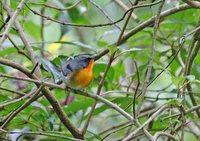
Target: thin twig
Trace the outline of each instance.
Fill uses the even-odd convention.
[[[0,85],[0,89],[6,91],[10,92],[14,94],[16,94],[20,96],[23,96],[27,94],[19,91],[12,90],[1,86]]]
[[[117,43],[117,45],[120,41],[125,31],[127,26],[132,14],[133,10],[131,11],[129,12],[131,13],[129,13],[124,25],[121,32],[120,33]]]
[[[160,6],[158,11],[156,21],[155,19],[154,29],[153,38],[150,56],[150,58],[147,70],[146,76],[142,89],[141,97],[140,98],[136,112],[136,116],[139,115],[141,107],[142,107],[144,97],[146,93],[147,89],[150,79],[151,71],[153,66],[154,60],[154,53],[156,45],[156,40],[157,32],[159,27],[160,17],[161,11],[163,7],[165,1],[163,1]]]
[[[28,56],[29,55],[32,62],[34,66],[38,63],[36,62],[38,62],[36,56],[35,58],[35,54],[28,40],[26,35],[23,30],[23,29],[20,24],[18,20],[15,19],[14,23],[19,35],[20,35],[20,37],[24,44],[28,52]],[[11,10],[8,6],[8,5],[3,4],[4,9],[7,11],[8,15],[12,17],[13,15],[12,11]],[[41,73],[40,68],[37,68],[36,71],[37,76],[40,77],[41,77]]]
[[[129,11],[132,11],[134,9],[143,7],[147,7],[155,5],[161,2],[161,0],[159,1],[154,3],[141,5],[134,6],[126,11],[123,16],[119,19],[115,21],[110,23],[100,24],[79,24],[71,23],[63,22],[56,20],[44,15],[42,15],[36,11],[32,9],[25,3],[26,7],[33,13],[36,15],[40,16],[46,19],[47,20],[49,20],[59,24],[71,26],[84,27],[96,28],[97,27],[109,26],[120,22],[124,19],[127,13],[129,13]]]
[[[10,31],[12,26],[15,21],[15,20],[17,17],[19,13],[23,7],[26,1],[27,0],[21,0],[21,1],[18,6],[14,13],[8,16],[10,16],[11,17],[9,21],[5,31],[4,32],[2,37],[0,41],[0,47],[2,47],[2,45],[7,37]]]
[[[29,105],[31,104],[29,103],[32,103],[35,98],[41,91],[44,87],[44,85],[41,85],[30,99],[21,106],[12,112],[3,122],[3,123],[0,128],[5,128],[10,121],[20,112],[26,107]]]
[[[3,77],[15,79],[22,80],[30,82],[33,82],[39,85],[43,84],[44,85],[47,87],[52,88],[56,88],[64,90],[66,90],[75,94],[81,95],[92,98],[96,100],[98,100],[108,105],[120,113],[129,120],[133,120],[132,116],[126,112],[121,108],[117,105],[102,97],[98,95],[92,94],[76,89],[71,88],[66,86],[62,87],[64,86],[58,85],[53,83],[45,82],[38,80],[28,78],[20,77],[16,77],[4,74],[1,74],[0,72],[0,77]]]
[[[44,88],[42,91],[46,98],[52,106],[58,116],[63,124],[64,124],[67,129],[71,132],[74,137],[81,139],[83,139],[83,137],[82,135],[76,127],[72,124],[67,116],[64,112],[61,107],[58,103],[58,102],[54,97],[49,90]],[[19,34],[27,50],[29,55],[30,55],[31,60],[34,66],[36,66],[37,62],[38,62],[34,52],[29,42],[28,41],[27,37],[23,31],[22,27],[21,26],[17,20],[15,20],[15,26],[18,31]],[[39,67],[37,67],[36,70],[36,74],[37,76],[32,75],[34,74],[28,73],[26,74],[32,78],[34,77],[37,80],[41,79],[41,71]],[[9,5],[3,5],[4,9],[6,9],[7,13],[11,16],[12,16],[12,12],[8,6]],[[37,87],[41,87],[39,86],[43,84],[37,84],[36,82]],[[37,97],[33,99],[33,101],[37,99],[39,97]]]
[[[137,94],[140,84],[140,79],[139,72],[136,61],[134,59],[135,68],[136,66],[136,70],[137,74],[136,72],[137,76],[137,84],[135,92],[133,98],[133,117],[135,120],[136,116],[136,108],[135,110],[136,102]]]
[[[163,106],[159,109],[153,114],[151,114],[153,115],[146,120],[148,121],[146,121],[138,128],[133,132],[127,136],[127,137],[122,140],[124,141],[128,141],[131,137],[135,135],[149,123],[153,120],[162,112],[167,108],[169,107],[166,105],[165,105]]]
[[[179,39],[179,47],[175,54],[171,60],[165,67],[162,71],[159,71],[161,72],[157,74],[148,85],[149,86],[164,72],[173,62],[183,47],[185,42],[186,38],[193,34],[198,30],[200,29],[200,27],[196,28],[190,32],[184,35],[183,36],[183,37]]]
[[[103,76],[99,83],[96,94],[97,95],[99,96],[102,88],[103,86],[107,75],[112,63],[116,52],[114,52],[110,57],[110,58],[105,71]],[[95,102],[94,102],[90,111],[88,115],[88,117],[86,121],[82,130],[82,133],[85,134],[89,125],[90,121],[92,117],[92,115],[96,107],[97,101],[96,99]]]
[[[168,133],[161,131],[159,132],[157,132],[154,136],[154,137],[156,140],[161,136],[165,136],[175,141],[178,141],[178,139],[174,136]]]
[[[193,107],[185,111],[185,114],[187,114],[195,111],[199,109],[200,109],[200,105],[196,105],[198,106],[193,106]],[[161,119],[161,123],[162,122],[165,120],[169,119],[170,118],[177,117],[181,115],[180,111],[179,113],[168,116]]]
[[[72,138],[60,135],[48,133],[42,132],[38,132],[24,131],[8,131],[2,130],[4,131],[0,130],[2,132],[8,134],[20,134],[25,135],[23,134],[37,135],[46,136],[50,137],[54,137],[58,138],[65,139],[72,141],[82,141],[84,140],[76,139]]]
[[[123,36],[120,41],[121,42],[116,42],[115,45],[117,45],[117,46],[122,44],[128,39],[135,34],[147,27],[151,25],[155,22],[156,18],[156,16],[151,17],[150,19],[146,20],[142,23],[137,26],[125,34]],[[192,7],[186,4],[183,4],[178,7],[175,7],[162,12],[160,15],[160,17],[161,19],[168,16],[181,11],[192,8]]]
[[[43,3],[40,3],[28,2],[28,4],[39,5],[53,9],[60,11],[65,11],[69,10],[73,8],[82,2],[80,1],[82,0],[77,0],[74,4],[68,7],[63,8],[55,7],[54,6]]]
[[[30,97],[35,93],[37,92],[32,92],[32,93],[24,95],[24,96],[17,99],[12,100],[12,101],[1,103],[0,104],[0,109],[11,104],[13,104],[28,98]]]
[[[14,47],[18,50],[18,53],[24,55],[27,59],[31,60],[29,56],[25,53],[24,52],[21,48],[18,47],[10,37],[9,35],[8,37],[9,41],[11,42]]]
[[[4,23],[2,20],[3,23],[0,28],[0,31],[3,29],[10,19],[10,17],[8,16],[5,21]]]
[[[194,62],[194,60],[198,53],[200,49],[200,36],[199,38],[200,30],[200,17],[198,23],[198,24],[196,28],[192,31],[187,34],[188,36],[192,34],[192,33],[196,33],[193,36],[191,43],[189,47],[188,56],[185,63],[185,67],[184,74],[185,76],[190,75],[193,62]],[[194,94],[189,93],[189,95],[193,105],[196,106],[197,104],[196,100],[193,95]],[[185,82],[187,89],[187,90],[191,92],[192,91],[192,87],[190,83],[189,84],[187,79]],[[200,111],[198,110],[196,110],[196,112],[199,118],[200,118]]]
[[[99,9],[105,16],[109,21],[113,23],[113,21],[109,16],[100,6],[96,4],[97,3],[92,0],[89,0],[90,4],[91,3]],[[120,30],[121,30],[120,26],[119,26],[116,24],[113,25],[118,28]]]
[[[200,6],[200,2],[192,0],[181,0],[183,1],[189,5],[195,8],[198,8],[199,10]]]
[[[113,0],[125,11],[126,11],[130,8],[124,4],[121,0]],[[131,18],[133,18],[135,20],[139,19],[138,18],[132,11]]]
[[[44,23],[44,19],[42,17],[41,20],[41,29],[40,34],[42,43],[41,46],[40,52],[43,58],[44,56],[45,58],[44,53],[45,46],[44,41],[44,25],[45,27]],[[42,8],[41,11],[42,16],[45,12],[45,8]]]

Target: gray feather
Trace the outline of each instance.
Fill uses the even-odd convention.
[[[87,54],[82,54],[84,55],[80,55],[73,57],[75,58],[71,58],[67,61],[62,63],[61,68],[63,75],[66,76],[70,75],[72,73],[82,69],[88,66],[89,63],[92,58],[91,56]]]

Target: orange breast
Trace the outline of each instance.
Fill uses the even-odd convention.
[[[93,71],[94,61],[95,60],[91,59],[89,65],[85,68],[81,70],[80,70],[73,75],[71,79],[72,80],[72,84],[77,87],[87,87],[85,86],[89,85],[93,78]]]

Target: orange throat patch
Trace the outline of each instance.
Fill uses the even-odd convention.
[[[74,85],[76,87],[85,87],[90,84],[93,78],[93,73],[94,59],[91,59],[87,67],[81,70],[80,70],[73,75],[71,79],[72,81],[72,85]]]

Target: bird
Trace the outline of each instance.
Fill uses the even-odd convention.
[[[93,55],[84,53],[85,54],[81,54],[74,56],[70,57],[64,56],[62,55],[55,58],[54,61],[51,61],[45,58],[40,58],[40,60],[41,68],[42,68],[52,75],[53,79],[56,84],[60,84],[64,83],[67,86],[75,88],[84,88],[86,87],[92,82],[93,78],[93,74],[94,62],[99,59],[104,55],[108,53],[109,51],[108,49],[104,49],[100,51],[99,51],[94,54]],[[60,61],[55,61],[55,60],[59,60]]]
[[[60,67],[61,73],[61,78],[64,83],[69,86],[71,86],[77,88],[82,88],[86,87],[92,82],[93,78],[93,74],[94,60],[93,56],[92,56],[88,54],[81,54],[79,55],[78,55],[68,59],[67,61],[62,61],[61,64],[61,69]]]

